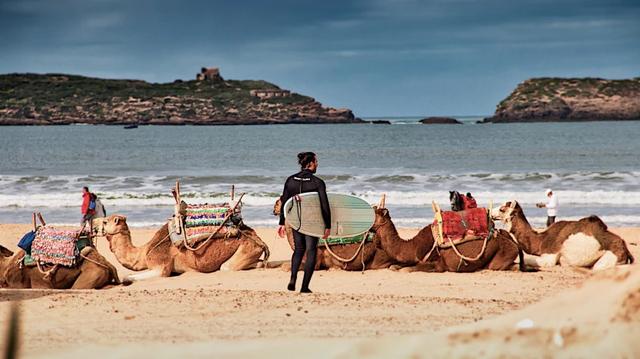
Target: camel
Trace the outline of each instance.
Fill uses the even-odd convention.
[[[324,245],[320,245],[317,250],[315,269],[323,269],[334,270],[338,269],[350,271],[385,269],[394,265],[395,263],[380,246],[380,242],[374,237],[372,241],[364,243],[360,249],[362,243],[342,244],[332,244],[329,249]],[[286,232],[288,241],[292,250],[294,249],[294,244],[293,235],[291,227],[287,225]],[[287,265],[282,265],[283,270],[288,270],[291,268]],[[304,268],[304,263],[306,259],[306,254],[301,267]]]
[[[100,235],[106,237],[111,251],[115,254],[118,261],[127,269],[144,272],[133,274],[123,279],[123,284],[128,285],[135,281],[158,277],[167,277],[173,274],[178,274],[191,271],[207,273],[219,270],[226,271],[235,271],[256,268],[267,262],[270,253],[268,247],[259,237],[254,230],[243,224],[240,226],[239,238],[233,239],[213,238],[194,251],[184,247],[179,248],[173,245],[169,237],[169,231],[168,224],[163,225],[147,243],[140,247],[133,246],[130,232],[124,215],[112,215],[94,221],[93,226]],[[259,261],[263,253],[265,254],[263,262]]]
[[[373,228],[382,247],[389,256],[403,266],[413,266],[403,270],[410,271],[443,272],[475,272],[483,269],[496,270],[511,270],[516,258],[520,258],[519,271],[529,271],[524,264],[524,252],[505,230],[497,230],[492,239],[488,241],[484,252],[477,260],[471,261],[460,258],[451,247],[447,248],[435,248],[433,235],[430,224],[423,228],[411,239],[404,239],[400,237],[396,228],[391,219],[388,209],[384,208],[384,197],[378,206],[374,207],[376,218]],[[474,240],[461,243],[456,246],[461,254],[468,257],[476,257],[482,250],[484,240]]]
[[[80,253],[83,258],[77,267],[72,268],[61,266],[49,275],[42,273],[37,266],[25,266],[19,265],[26,253],[21,249],[14,253],[8,249],[0,246],[0,287],[15,288],[69,289],[98,289],[110,284],[120,284],[116,268],[110,263],[93,247],[85,247]]]
[[[319,246],[317,250],[315,270],[322,269],[335,270],[340,269],[350,271],[381,269],[385,269],[394,265],[395,263],[380,246],[375,236],[372,241],[364,243],[360,249],[362,243],[344,244],[332,244],[329,249],[323,245]],[[286,230],[287,239],[292,250],[294,249],[294,244],[293,235],[291,227],[287,225]],[[281,202],[279,198],[275,203],[272,212],[274,216],[280,216]],[[284,270],[290,270],[290,264],[280,267]],[[300,269],[304,268],[304,263],[306,259],[306,254]]]
[[[595,270],[611,268],[618,264],[634,263],[634,259],[622,238],[611,232],[603,221],[595,215],[583,218],[577,221],[560,221],[553,224],[542,232],[535,231],[527,220],[521,207],[517,201],[513,200],[493,210],[492,217],[505,223],[507,231],[518,241],[526,253],[536,256],[526,258],[527,264],[539,267],[555,266],[559,262],[561,266],[584,267],[590,267]]]

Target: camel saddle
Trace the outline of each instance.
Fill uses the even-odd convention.
[[[31,253],[26,253],[22,261],[22,265],[29,267],[34,266],[39,262],[43,265],[62,265],[68,267],[75,267],[81,260],[80,253],[86,246],[93,246],[91,239],[86,232],[81,232],[77,230],[60,230],[50,226],[42,226],[37,229],[36,234],[31,247]]]
[[[229,203],[203,204],[188,204],[181,200],[180,206],[176,206],[175,215],[168,222],[170,237],[173,244],[180,247],[185,241],[191,245],[208,238],[224,238],[226,239],[239,237],[240,232],[239,227],[242,222],[241,210],[238,205],[232,207]]]
[[[435,217],[432,227],[432,233],[439,247],[444,248],[468,241],[487,238],[492,231],[493,223],[490,219],[489,212],[486,208],[471,208],[460,211],[441,211],[438,205],[434,202]]]

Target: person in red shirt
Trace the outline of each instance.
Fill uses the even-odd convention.
[[[466,196],[462,196],[465,210],[468,209],[477,208],[477,203],[475,199],[475,197],[474,199],[469,191],[468,193],[467,191]]]
[[[81,228],[83,229],[88,221],[91,227],[91,221],[95,214],[95,205],[91,209],[92,195],[88,188],[89,187],[84,186],[82,192],[83,192],[82,197],[83,200],[81,208],[82,218],[81,224]]]

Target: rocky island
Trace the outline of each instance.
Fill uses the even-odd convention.
[[[135,124],[146,125],[236,125],[302,123],[363,123],[361,119],[355,117],[351,110],[326,107],[312,98],[286,90],[266,81],[244,80],[224,80],[217,68],[202,68],[195,80],[187,81],[177,80],[170,83],[150,83],[139,80],[123,80],[103,79],[63,74],[12,74],[0,75],[0,125],[52,125],[85,124],[125,125]]]
[[[640,78],[621,80],[609,80],[597,78],[533,78],[519,84],[515,90],[498,105],[494,115],[480,122],[485,123],[524,122],[553,122],[627,120],[640,120]]]
[[[454,118],[446,117],[426,117],[428,118],[421,119],[419,122],[422,124],[461,124],[463,123]]]

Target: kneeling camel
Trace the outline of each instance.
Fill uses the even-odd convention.
[[[583,218],[577,221],[560,221],[553,224],[542,232],[535,231],[527,220],[521,207],[517,201],[513,200],[493,210],[492,217],[505,223],[507,229],[514,237],[527,253],[539,257],[526,257],[527,264],[540,267],[554,266],[559,262],[562,266],[585,267],[591,267],[595,270],[611,268],[618,264],[633,263],[634,259],[622,238],[611,232],[603,221],[595,215]]]
[[[339,269],[351,271],[378,269],[387,269],[395,263],[381,247],[379,242],[375,236],[372,241],[347,244],[333,244],[329,246],[323,244],[322,239],[319,240],[320,244],[317,249],[315,269]],[[294,241],[291,227],[287,225],[286,230],[287,240],[292,250],[294,249]],[[273,212],[274,216],[280,216],[281,203],[279,198],[274,205]],[[290,270],[290,264],[286,264],[281,267],[284,270]],[[305,254],[301,268],[304,268],[304,263],[307,259]]]
[[[95,221],[92,224],[99,234],[105,236],[109,243],[110,250],[114,253],[118,261],[127,269],[144,272],[131,275],[123,279],[123,284],[129,284],[134,281],[157,277],[165,277],[190,271],[208,273],[219,270],[232,271],[256,268],[267,261],[270,253],[268,248],[253,229],[245,225],[241,225],[239,237],[232,239],[214,238],[201,245],[194,251],[184,247],[179,248],[173,245],[169,237],[169,231],[168,224],[163,225],[154,235],[152,239],[140,247],[134,247],[125,216],[119,215],[112,215]],[[259,260],[264,252],[264,261]]]
[[[26,253],[21,249],[14,253],[8,249],[0,246],[0,287],[15,288],[69,289],[98,289],[110,284],[120,284],[116,268],[103,257],[95,248],[85,247],[80,253],[82,260],[76,267],[69,267],[61,266],[48,275],[35,266],[24,266],[20,264]]]
[[[411,239],[403,239],[399,234],[390,216],[388,209],[384,208],[384,197],[379,206],[375,208],[376,218],[373,228],[382,247],[390,257],[401,265],[413,267],[406,270],[410,271],[414,270],[432,272],[475,272],[483,269],[496,270],[511,270],[516,258],[520,258],[519,271],[528,271],[524,264],[522,249],[514,242],[505,230],[497,230],[492,239],[488,240],[482,253],[484,240],[476,240],[464,242],[456,246],[459,253],[466,257],[478,257],[473,260],[466,260],[462,258],[451,248],[437,248],[431,229],[431,224],[423,228]]]

